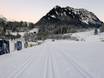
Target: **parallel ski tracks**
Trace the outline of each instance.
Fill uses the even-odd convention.
[[[35,53],[29,55],[21,66],[17,68],[14,72],[10,74],[7,78],[21,78],[21,75],[24,74],[25,71],[27,71],[27,68],[28,70],[30,65],[35,66],[31,64],[36,64],[32,62],[34,62],[34,60],[36,60],[41,59],[38,61],[42,62],[40,61],[45,61],[42,63],[44,68],[43,69],[43,78],[55,78],[59,77],[62,78],[60,72],[63,72],[59,70],[58,70],[58,69],[57,67],[59,63],[57,63],[58,61],[57,62],[56,58],[59,54],[63,59],[64,57],[65,62],[68,62],[66,63],[70,66],[68,67],[73,66],[74,69],[73,70],[77,71],[81,76],[83,78],[93,78],[92,75],[81,66],[78,64],[73,56],[71,56],[70,52],[66,53],[67,52],[64,52],[68,50],[63,50],[55,47],[53,48],[49,48],[49,51],[44,51],[47,49],[44,49],[43,53],[41,49],[39,53],[36,57],[35,54]],[[52,51],[54,49],[58,52],[52,52]],[[57,76],[57,72],[57,69],[58,71],[58,72],[59,72]],[[49,47],[45,47],[43,48],[47,48]],[[42,54],[43,57],[41,57]],[[61,76],[58,76],[59,74]],[[57,68],[56,70],[55,68]],[[55,62],[56,60],[56,63]]]
[[[70,52],[67,53],[65,51],[68,51],[64,49],[64,50],[59,50],[59,49],[56,49],[57,50],[56,55],[58,54],[58,55],[61,55],[65,59],[65,61],[69,63],[69,67],[71,65],[74,67],[75,70],[79,72],[83,76],[83,78],[93,78],[93,76],[81,66],[76,62],[75,57],[71,56]],[[54,48],[55,49],[55,48]],[[54,53],[55,53],[55,52]]]

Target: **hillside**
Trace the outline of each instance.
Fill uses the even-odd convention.
[[[70,32],[74,32],[78,30],[78,29],[82,29],[85,28],[85,29],[90,28],[98,28],[102,25],[102,21],[100,21],[98,17],[92,12],[89,11],[85,9],[80,9],[74,8],[67,6],[69,7],[63,7],[57,6],[52,9],[44,16],[36,23],[37,24],[35,25],[40,27],[40,32],[45,32],[57,34]]]
[[[9,21],[4,17],[0,17],[0,38],[3,38],[12,39],[17,37],[11,33],[15,33],[20,32],[18,33],[23,32],[23,33],[29,31],[34,28],[35,28],[35,24],[30,22],[22,21]],[[20,35],[21,35],[21,34],[20,33]]]
[[[71,35],[72,37],[76,37],[79,41],[92,42],[103,42],[104,40],[104,33],[98,33],[98,35],[95,35],[94,32],[96,30],[87,30],[83,32],[72,33]],[[99,31],[98,30],[98,32],[99,32]],[[68,34],[67,33],[67,35],[68,35]]]

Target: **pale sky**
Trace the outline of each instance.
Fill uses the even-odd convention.
[[[14,20],[21,21],[21,20],[30,22],[34,22],[34,23],[36,22],[48,12],[54,7],[57,5],[59,5],[63,7],[70,6],[70,7],[79,8],[84,8],[90,11],[95,13],[96,16],[97,14],[97,18],[98,16],[100,20],[104,21],[104,0],[0,0],[0,15],[5,17],[9,20]]]

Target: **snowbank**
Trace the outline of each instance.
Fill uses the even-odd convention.
[[[75,37],[79,39],[80,40],[90,42],[96,42],[103,41],[104,39],[104,33],[98,33],[98,35],[94,35],[94,30],[89,30],[84,32],[74,33],[73,32],[72,37]]]

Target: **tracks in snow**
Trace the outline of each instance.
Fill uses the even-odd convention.
[[[26,58],[25,62],[24,60],[20,67],[16,67],[18,68],[14,71],[12,71],[14,72],[10,74],[7,78],[16,78],[20,77],[22,73],[24,73],[27,68],[29,68],[29,67],[32,63],[33,62],[35,61],[33,60],[38,60],[38,57],[32,53],[33,54],[28,54],[30,55]],[[41,54],[41,53],[40,52],[40,54]],[[37,58],[36,59],[36,57],[37,57]]]
[[[45,46],[44,48],[44,45],[41,51],[40,49],[41,49],[40,47],[39,52],[36,56],[34,52],[31,53],[21,65],[20,67],[16,67],[18,68],[6,78],[35,78],[33,77],[42,78],[93,78],[89,72],[88,72],[76,62],[75,58],[70,55],[70,51],[69,53],[68,50],[63,49],[65,50],[63,50],[58,47],[49,46]],[[29,72],[29,75],[28,75],[25,73]],[[54,51],[57,51],[55,52],[53,52],[53,51],[54,48]],[[37,74],[37,75],[35,74],[36,72]],[[68,53],[65,52],[67,51]]]
[[[64,60],[65,63],[66,61],[69,66],[68,68],[73,67],[75,71],[77,71],[76,75],[77,74],[79,73],[81,76],[80,78],[93,78],[91,74],[88,72],[75,61],[75,58],[70,55],[70,52],[66,51],[69,53],[64,52],[67,50],[61,50],[63,49],[59,50],[61,49],[56,49],[57,52],[56,53],[54,52],[56,55],[60,55],[61,56],[60,59],[62,57]],[[78,76],[77,78],[79,78]],[[54,49],[55,49],[55,48],[54,47]],[[64,64],[64,63],[63,62],[63,64]],[[70,73],[70,72],[69,71],[69,73]],[[74,73],[73,72],[73,74],[74,74]],[[72,77],[71,76],[71,78],[72,78]],[[74,76],[74,78],[75,78],[75,77]]]
[[[52,55],[48,54],[46,61],[44,73],[44,78],[56,78],[55,75],[55,70],[53,65],[53,61],[51,56]]]

